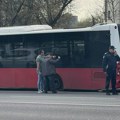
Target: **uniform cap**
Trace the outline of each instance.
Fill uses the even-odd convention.
[[[109,49],[114,49],[112,50],[117,49],[113,46],[110,46]]]

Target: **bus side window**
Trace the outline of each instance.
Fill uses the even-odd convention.
[[[84,42],[82,41],[74,41],[74,45],[72,59],[73,57],[73,63],[74,67],[83,67],[84,66],[83,61],[84,63],[84,54],[85,54],[84,50],[85,52],[84,47]]]

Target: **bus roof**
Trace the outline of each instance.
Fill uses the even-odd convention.
[[[9,33],[13,33],[16,34],[14,33],[28,32],[38,31],[45,30],[50,30],[53,28],[51,26],[47,25],[30,25],[26,26],[19,26],[5,27],[0,27],[0,35],[3,34],[7,33],[5,34]]]
[[[71,32],[84,31],[82,32],[87,31],[99,31],[110,30],[110,26],[116,26],[118,25],[114,23],[112,24],[97,25],[90,27],[83,28],[69,29],[52,29],[52,27],[48,25],[34,25],[22,26],[6,27],[1,27],[0,30],[0,35],[12,35],[27,34],[31,34],[46,33],[58,33],[67,32]]]

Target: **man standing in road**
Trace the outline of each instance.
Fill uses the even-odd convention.
[[[44,92],[47,93],[49,88],[51,88],[49,89],[53,92],[51,93],[57,93],[57,90],[55,84],[55,77],[56,71],[55,64],[60,60],[60,56],[59,55],[56,59],[56,56],[52,56],[51,52],[50,54],[49,52],[46,57],[45,55],[45,60],[43,61],[41,65],[42,65],[42,74],[44,77]]]
[[[42,93],[44,90],[44,78],[42,74],[41,73],[41,69],[42,71],[41,64],[43,60],[44,62],[44,50],[40,50],[42,51],[39,51],[39,54],[36,59],[37,68],[36,69],[38,76],[38,80],[37,84],[38,88],[38,93]]]
[[[117,61],[120,61],[120,57],[118,56],[116,50],[115,52],[115,47],[114,46],[110,46],[109,49],[109,51],[108,52],[104,54],[103,59],[103,70],[106,75],[106,82],[105,87],[106,91],[106,95],[110,95],[109,88],[110,82],[111,80],[112,89],[112,93],[113,95],[117,95],[118,93],[116,91],[116,73]]]

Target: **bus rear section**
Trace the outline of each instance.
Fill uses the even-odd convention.
[[[105,81],[105,75],[103,72],[102,68],[102,64],[103,54],[108,51],[108,48],[110,44],[110,31],[84,31],[86,32],[65,33],[65,36],[62,39],[66,36],[68,36],[71,38],[68,38],[69,43],[66,43],[68,47],[66,47],[68,52],[69,53],[65,56],[62,56],[62,53],[61,55],[62,57],[61,58],[65,57],[67,59],[61,59],[62,64],[61,68],[57,68],[58,72],[61,76],[63,80],[65,89],[74,89],[89,90],[93,90],[104,89]],[[60,50],[61,48],[60,52],[61,52],[63,48],[61,46]],[[58,44],[62,46],[64,45],[60,44]],[[65,54],[65,50],[63,53]]]

